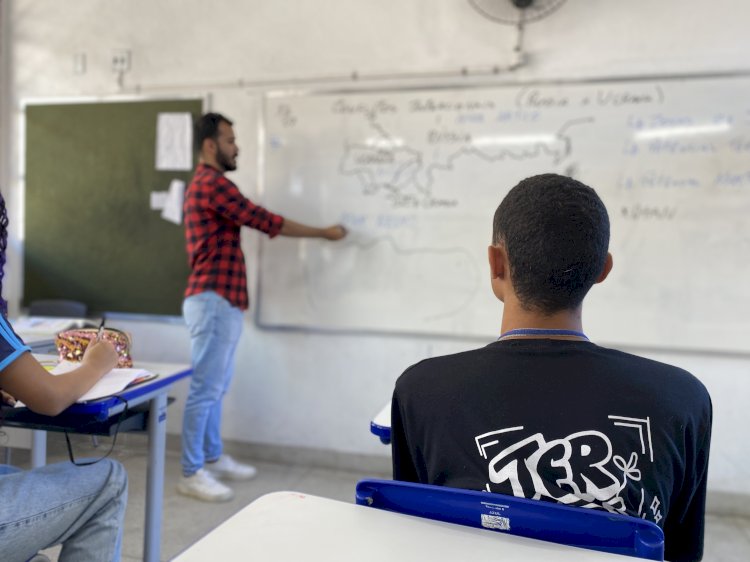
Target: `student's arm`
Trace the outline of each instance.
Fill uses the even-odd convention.
[[[59,414],[84,394],[105,374],[115,367],[118,358],[114,347],[109,341],[91,342],[86,351],[80,367],[67,373],[59,375],[50,375],[30,353],[23,353],[0,372],[0,386],[9,394],[25,403],[32,411],[45,415],[54,416]]]
[[[689,469],[683,491],[675,501],[664,524],[665,542],[665,560],[672,562],[694,562],[702,560],[704,547],[705,509],[712,414],[709,397],[708,410],[703,421],[699,425],[702,435],[689,444],[694,450],[689,451],[690,455],[687,465]]]
[[[283,236],[290,237],[319,238],[334,241],[339,240],[345,237],[347,232],[345,228],[341,225],[334,225],[322,228],[313,227],[300,223],[285,218],[279,234]]]
[[[416,467],[413,461],[412,454],[408,446],[397,390],[393,393],[391,412],[391,438],[392,456],[393,480],[419,483],[420,482]]]
[[[665,540],[665,560],[672,562],[696,562],[702,560],[704,547],[705,508],[706,490],[705,473],[703,480],[695,494],[691,500],[690,505],[682,521],[668,521],[664,526]]]

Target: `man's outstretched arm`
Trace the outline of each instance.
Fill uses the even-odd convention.
[[[339,225],[334,225],[322,228],[314,227],[293,221],[287,218],[285,218],[279,234],[283,236],[292,237],[315,238],[321,238],[333,241],[339,240],[345,237],[347,233],[346,227]]]

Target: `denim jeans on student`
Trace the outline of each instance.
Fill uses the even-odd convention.
[[[189,392],[184,411],[182,431],[182,468],[184,476],[190,476],[202,468],[205,462],[218,459],[222,452],[221,427],[222,402],[231,380],[234,368],[234,359],[243,324],[243,312],[212,290],[187,297],[183,303],[183,314],[190,333],[192,366],[193,370]]]
[[[116,461],[105,459],[95,464],[79,467],[67,462],[50,465],[35,469],[10,473],[5,470],[0,471],[0,559],[4,562],[21,562],[27,560],[39,551],[63,543],[58,562],[119,562],[124,514],[127,498],[127,476],[124,467]]]

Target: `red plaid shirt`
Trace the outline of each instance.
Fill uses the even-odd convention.
[[[186,245],[191,272],[185,293],[186,297],[210,290],[214,291],[242,310],[247,309],[249,304],[244,256],[240,244],[240,226],[247,226],[261,231],[273,237],[279,233],[284,221],[283,217],[272,213],[243,196],[235,184],[224,176],[220,171],[206,164],[200,164],[185,195],[184,208]]]

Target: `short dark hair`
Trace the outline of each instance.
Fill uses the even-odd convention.
[[[577,308],[604,269],[608,250],[610,230],[608,214],[602,201],[593,189],[574,179],[556,174],[543,174],[524,179],[507,194],[496,210],[493,223],[493,244],[503,244],[507,252],[514,289],[523,307],[549,315],[564,310]]]
[[[221,114],[211,112],[203,115],[196,120],[194,127],[194,146],[199,153],[205,140],[209,138],[215,140],[218,138],[218,132],[219,124],[223,122],[230,126],[234,123]]]

